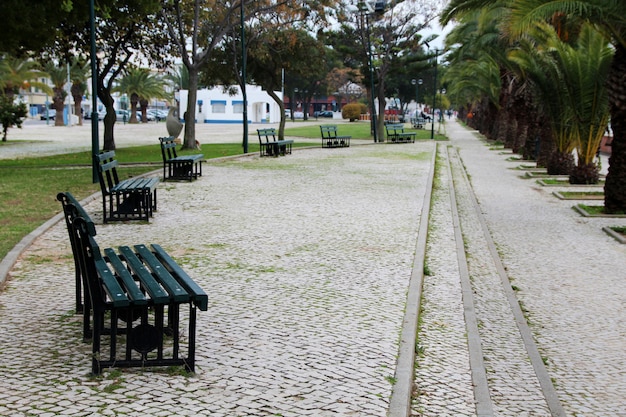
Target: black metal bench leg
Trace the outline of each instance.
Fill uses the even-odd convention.
[[[192,304],[190,304],[189,330],[189,339],[188,358],[187,362],[185,366],[186,370],[190,372],[195,373],[195,355],[196,333],[196,307]]]

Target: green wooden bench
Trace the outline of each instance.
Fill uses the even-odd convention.
[[[190,372],[195,372],[196,310],[206,311],[208,307],[208,296],[170,256],[162,247],[156,244],[147,245],[121,246],[117,249],[107,248],[102,253],[95,240],[95,226],[80,204],[68,193],[60,193],[57,197],[62,203],[75,261],[78,266],[84,290],[83,328],[84,338],[92,340],[92,373],[99,374],[107,367],[183,366]],[[181,344],[181,322],[188,322],[187,341]],[[186,344],[187,350],[185,358],[180,354]],[[103,342],[108,344],[108,351],[103,351]]]
[[[176,150],[175,137],[159,137],[163,162],[163,180],[185,180],[192,181],[202,175],[202,170],[203,154],[199,154],[178,156]]]
[[[157,186],[160,178],[131,178],[120,181],[117,171],[118,162],[115,158],[115,151],[106,151],[94,155],[102,194],[103,218],[104,223],[111,221],[134,220],[148,220],[157,209]]]
[[[416,134],[415,132],[405,132],[403,124],[391,123],[385,125],[386,130],[387,140],[393,143],[403,143],[414,142]]]
[[[351,136],[342,136],[338,135],[337,125],[321,125],[320,127],[322,143],[322,147],[330,148],[341,147],[350,147],[350,142]]]
[[[273,128],[268,128],[264,129],[257,129],[260,147],[260,156],[276,156],[290,154],[292,153],[292,148],[293,140],[277,140],[277,131]]]

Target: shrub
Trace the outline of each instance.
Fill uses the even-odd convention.
[[[349,119],[352,123],[352,121],[359,120],[360,116],[361,113],[362,115],[362,105],[361,105],[357,103],[349,103],[351,104],[346,104],[342,109],[342,118],[345,119]]]

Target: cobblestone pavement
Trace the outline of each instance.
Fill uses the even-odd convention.
[[[493,415],[504,416],[539,416],[550,415],[526,353],[496,274],[492,257],[484,249],[486,244],[475,213],[469,210],[468,195],[459,185],[458,176],[462,165],[467,171],[475,194],[480,204],[480,214],[485,220],[520,304],[525,313],[541,356],[556,390],[562,413],[569,416],[626,416],[623,395],[626,389],[626,331],[623,320],[626,302],[625,247],[601,231],[603,226],[624,226],[625,218],[584,218],[571,208],[580,201],[559,200],[551,193],[556,190],[597,189],[597,187],[548,187],[540,185],[533,179],[524,179],[519,167],[523,163],[501,150],[489,150],[476,134],[452,123],[447,126],[452,148],[458,149],[461,160],[453,171],[460,219],[474,299]],[[417,400],[413,408],[415,415],[477,415],[470,403],[475,399],[467,389],[470,375],[462,312],[457,263],[452,245],[451,215],[446,190],[436,190],[431,213],[427,262],[431,275],[425,277],[416,377]],[[439,185],[449,180],[444,172],[438,172]]]
[[[130,370],[106,372],[102,378],[88,377],[90,345],[81,342],[80,316],[72,315],[73,267],[64,224],[59,223],[37,240],[14,267],[8,287],[0,296],[0,366],[4,377],[0,382],[0,415],[104,415],[317,416],[385,416],[392,385],[402,317],[415,248],[416,233],[434,144],[428,142],[393,146],[368,146],[339,149],[312,149],[276,159],[252,157],[207,164],[204,175],[195,183],[165,183],[159,187],[159,209],[150,224],[102,224],[99,200],[85,206],[98,225],[98,243],[103,247],[134,243],[161,243],[210,294],[209,311],[199,314],[196,373],[193,377],[148,371]]]
[[[210,294],[209,311],[199,313],[197,372],[193,377],[163,370],[128,370],[107,372],[100,378],[90,378],[90,345],[81,342],[81,317],[73,314],[73,264],[64,224],[56,224],[30,247],[12,270],[9,285],[0,298],[0,416],[105,415],[158,416],[386,416],[402,319],[433,143],[300,150],[287,157],[260,159],[255,156],[207,164],[203,177],[194,183],[161,183],[158,210],[150,224],[127,223],[102,225],[99,199],[85,206],[98,225],[98,241],[102,247],[133,243],[161,243]],[[510,153],[488,149],[475,134],[453,122],[447,124],[447,132],[460,157],[451,175],[457,181],[461,164],[466,169],[483,215],[527,319],[566,416],[626,416],[623,395],[626,390],[626,330],[624,325],[626,248],[600,230],[602,226],[626,225],[626,218],[584,218],[570,208],[577,202],[559,200],[551,194],[557,188],[540,186],[534,179],[524,179]],[[431,211],[427,263],[430,274],[425,277],[415,388],[419,399],[413,408],[413,415],[476,416],[457,261],[446,182],[452,179],[440,171]],[[540,416],[549,415],[497,281],[474,215],[464,203],[469,195],[459,188],[457,197],[475,299],[493,416]],[[146,140],[134,126],[120,130],[120,144]],[[214,134],[202,142],[221,141],[219,135],[238,141],[231,128],[203,127]],[[84,140],[84,131],[65,144]]]

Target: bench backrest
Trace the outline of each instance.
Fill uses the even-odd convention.
[[[321,135],[322,139],[333,139],[337,138],[337,126],[333,125],[321,125],[320,127]]]
[[[389,134],[394,135],[400,133],[404,133],[404,125],[402,124],[387,124],[385,125],[388,136]]]
[[[96,230],[95,225],[84,209],[71,193],[67,192],[62,192],[57,195],[57,200],[61,202],[65,219],[73,255],[75,269],[76,291],[76,311],[88,310],[89,303],[85,300],[87,307],[83,307],[83,298],[81,292],[81,288],[85,285],[87,277],[82,274],[83,269],[80,263],[81,256],[81,248],[76,234],[73,228],[73,223],[76,218],[80,217],[85,220],[85,227],[88,234],[92,236],[96,236]]]
[[[117,172],[118,161],[115,158],[115,151],[106,151],[98,154],[94,155],[94,159],[98,169],[97,169],[102,193],[105,195],[109,195],[111,189],[119,183],[119,178]]]
[[[96,265],[97,262],[104,262],[100,249],[96,242],[94,237],[89,232],[88,222],[82,217],[78,216],[72,220],[71,232],[76,240],[78,248],[78,259],[81,273],[84,279],[83,281],[87,289],[86,294],[89,298],[89,304],[94,310],[94,314],[98,314],[103,311],[106,298],[103,287],[99,284],[99,277]],[[121,287],[119,292],[122,293]],[[111,295],[116,297],[116,294]]]
[[[79,247],[75,236],[72,232],[72,223],[77,217],[81,217],[85,220],[87,232],[92,236],[96,236],[96,230],[94,222],[92,221],[90,217],[84,209],[71,193],[67,192],[62,192],[57,195],[57,200],[61,202],[62,204],[64,215],[74,258],[77,275],[80,275],[80,269],[78,264],[79,254]]]
[[[276,136],[276,130],[273,128],[268,128],[266,129],[257,129],[257,131],[259,139],[260,144],[264,143],[263,142],[263,138],[265,138],[266,142],[270,142],[270,137],[272,138],[271,142],[275,142],[277,141]]]
[[[159,139],[161,146],[161,150],[164,163],[169,160],[177,157],[175,138],[172,136],[168,137],[160,137]]]

